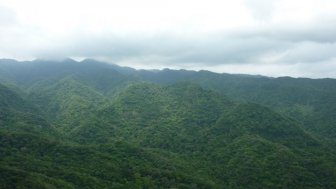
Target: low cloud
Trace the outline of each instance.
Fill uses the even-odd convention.
[[[158,16],[169,21],[169,25],[161,24],[162,28],[158,27],[149,27],[153,29],[146,29],[152,23],[157,23],[159,19],[142,21],[139,17],[139,24],[134,25],[136,16],[132,15],[122,22],[115,19],[110,25],[99,24],[95,27],[96,20],[89,22],[77,22],[81,17],[72,18],[65,26],[72,26],[68,31],[65,27],[60,29],[42,19],[41,23],[49,23],[44,27],[34,22],[29,22],[19,16],[19,12],[0,5],[0,56],[6,58],[28,59],[39,58],[50,59],[70,57],[95,58],[123,65],[150,68],[157,68],[168,67],[172,68],[205,69],[220,72],[227,72],[256,73],[266,75],[284,75],[318,77],[336,77],[336,73],[329,70],[335,67],[336,51],[336,6],[331,4],[322,8],[317,7],[315,12],[314,1],[307,1],[301,10],[299,2],[272,0],[260,0],[256,1],[244,0],[242,5],[235,3],[227,4],[240,11],[246,10],[241,18],[229,20],[225,14],[221,15],[219,11],[212,15],[211,10],[205,11],[201,10],[199,16],[197,10],[187,13],[188,3],[184,4],[172,21],[163,6],[159,8],[166,13]],[[197,15],[202,21],[192,20],[193,13]],[[100,16],[114,17],[106,12]],[[178,16],[184,19],[174,26],[174,22],[179,22]],[[221,16],[225,19],[225,24],[221,25]],[[197,7],[201,8],[204,4],[198,2]],[[152,18],[151,14],[146,14],[146,18]],[[122,4],[123,8],[127,9],[127,5]],[[57,17],[50,17],[59,22]],[[213,0],[212,4],[221,2]],[[215,8],[214,4],[207,8]],[[325,4],[331,1],[323,0]],[[235,20],[242,23],[235,24]],[[161,12],[154,11],[157,15]],[[233,15],[238,16],[232,10]],[[94,10],[88,9],[90,13]],[[135,11],[140,13],[141,9]],[[133,6],[131,10],[136,10]],[[127,19],[131,20],[128,24]],[[124,12],[122,15],[127,16]]]
[[[96,36],[92,35],[84,35],[70,36],[69,39],[62,43],[54,45],[49,48],[39,49],[33,52],[35,56],[44,58],[61,57],[72,57],[70,56],[82,57],[103,58],[112,62],[119,63],[127,62],[129,63],[134,62],[138,64],[162,64],[176,66],[183,64],[217,65],[226,64],[253,64],[257,65],[274,63],[279,64],[291,64],[304,63],[311,64],[329,60],[335,58],[336,54],[336,44],[331,37],[329,40],[320,40],[310,36],[310,31],[298,35],[296,30],[291,34],[288,30],[276,34],[262,30],[260,32],[234,33],[210,33],[206,35],[175,35],[171,34],[161,35],[128,35],[124,36],[109,34]],[[321,37],[325,31],[321,29],[320,33]],[[318,30],[314,35],[318,35]],[[293,37],[297,34],[298,38]]]

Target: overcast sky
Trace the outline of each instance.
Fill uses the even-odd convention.
[[[51,59],[59,59],[70,57],[78,59],[93,58],[136,68],[178,68],[198,70],[203,69],[218,72],[259,74],[270,76],[278,76],[311,77],[315,78],[326,77],[336,78],[336,0],[180,0],[32,0],[0,0],[0,57],[27,60],[38,58]]]

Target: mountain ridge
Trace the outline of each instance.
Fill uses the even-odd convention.
[[[0,170],[6,173],[0,179],[0,187],[5,188],[15,187],[28,188],[115,188],[296,188],[336,188],[336,173],[335,124],[336,82],[331,79],[319,80],[286,78],[273,78],[244,75],[217,74],[206,71],[165,70],[153,72],[121,68],[119,71],[108,65],[90,60],[80,63],[68,60],[59,63],[40,60],[34,62],[17,63],[10,60],[10,65],[2,64],[0,59],[0,92]]]

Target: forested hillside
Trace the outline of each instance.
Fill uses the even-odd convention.
[[[2,59],[0,66],[0,188],[166,188],[271,188],[309,188],[313,189],[336,188],[336,83],[336,79],[273,78],[260,76],[219,74],[205,71],[169,70],[140,70],[104,63],[89,59],[79,62],[69,59],[62,61],[48,61],[40,60],[25,62]]]

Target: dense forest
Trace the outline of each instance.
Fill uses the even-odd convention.
[[[251,75],[229,74],[219,74],[206,71],[171,70],[138,70],[88,59],[79,62],[69,59],[62,61],[37,60],[20,62],[15,60],[0,59],[0,188],[41,189],[70,188],[74,189],[109,188],[213,188],[246,189],[268,188],[273,189],[299,188],[316,189],[336,188],[336,79],[316,79],[283,77],[277,78]]]

